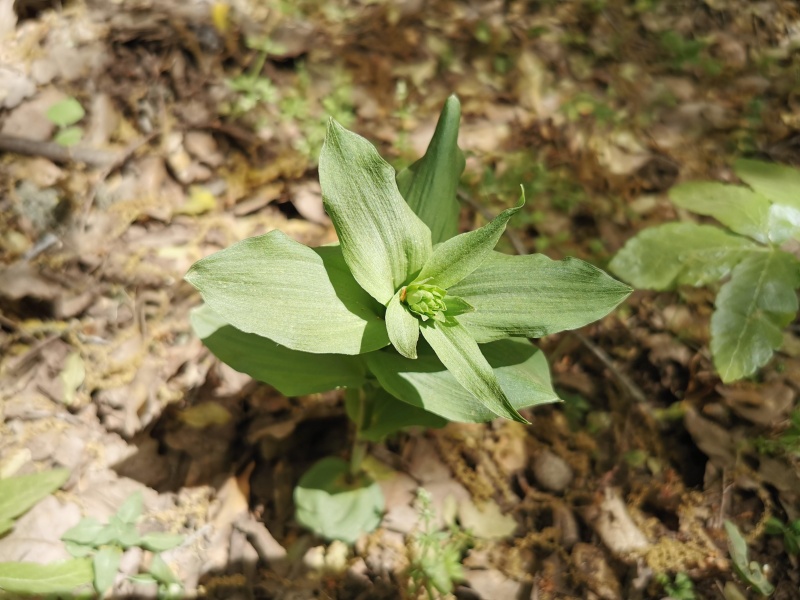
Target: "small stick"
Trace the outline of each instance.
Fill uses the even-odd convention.
[[[58,144],[54,142],[45,142],[3,134],[0,134],[0,152],[7,152],[31,156],[40,156],[57,163],[81,162],[93,167],[104,167],[115,164],[120,158],[120,153],[116,152],[79,146],[70,148]]]

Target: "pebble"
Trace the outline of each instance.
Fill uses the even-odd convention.
[[[566,489],[573,479],[573,472],[570,466],[561,458],[548,450],[544,450],[534,458],[532,466],[533,474],[537,482],[544,488],[550,491],[556,492],[560,492]]]

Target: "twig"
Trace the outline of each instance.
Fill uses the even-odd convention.
[[[119,152],[110,151],[80,146],[76,147],[66,147],[53,142],[45,142],[3,134],[0,134],[0,152],[7,152],[31,156],[40,156],[57,163],[66,163],[75,162],[84,163],[93,167],[102,167],[117,163],[121,157]]]
[[[644,407],[648,406],[647,402],[647,398],[639,386],[625,373],[618,368],[606,351],[577,331],[570,332],[597,357],[612,373],[626,389],[630,396],[638,403]]]

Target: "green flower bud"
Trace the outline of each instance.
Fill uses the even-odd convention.
[[[448,309],[444,299],[447,293],[446,290],[436,286],[422,283],[423,284],[412,284],[402,289],[400,296],[400,300],[406,304],[411,312],[417,314],[424,322],[431,318],[437,321],[444,322],[445,318],[444,312]]]

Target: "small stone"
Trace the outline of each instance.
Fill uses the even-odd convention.
[[[550,491],[556,492],[560,492],[567,488],[573,478],[573,472],[570,466],[561,458],[546,449],[535,457],[532,467],[534,476],[537,482],[544,488]]]

